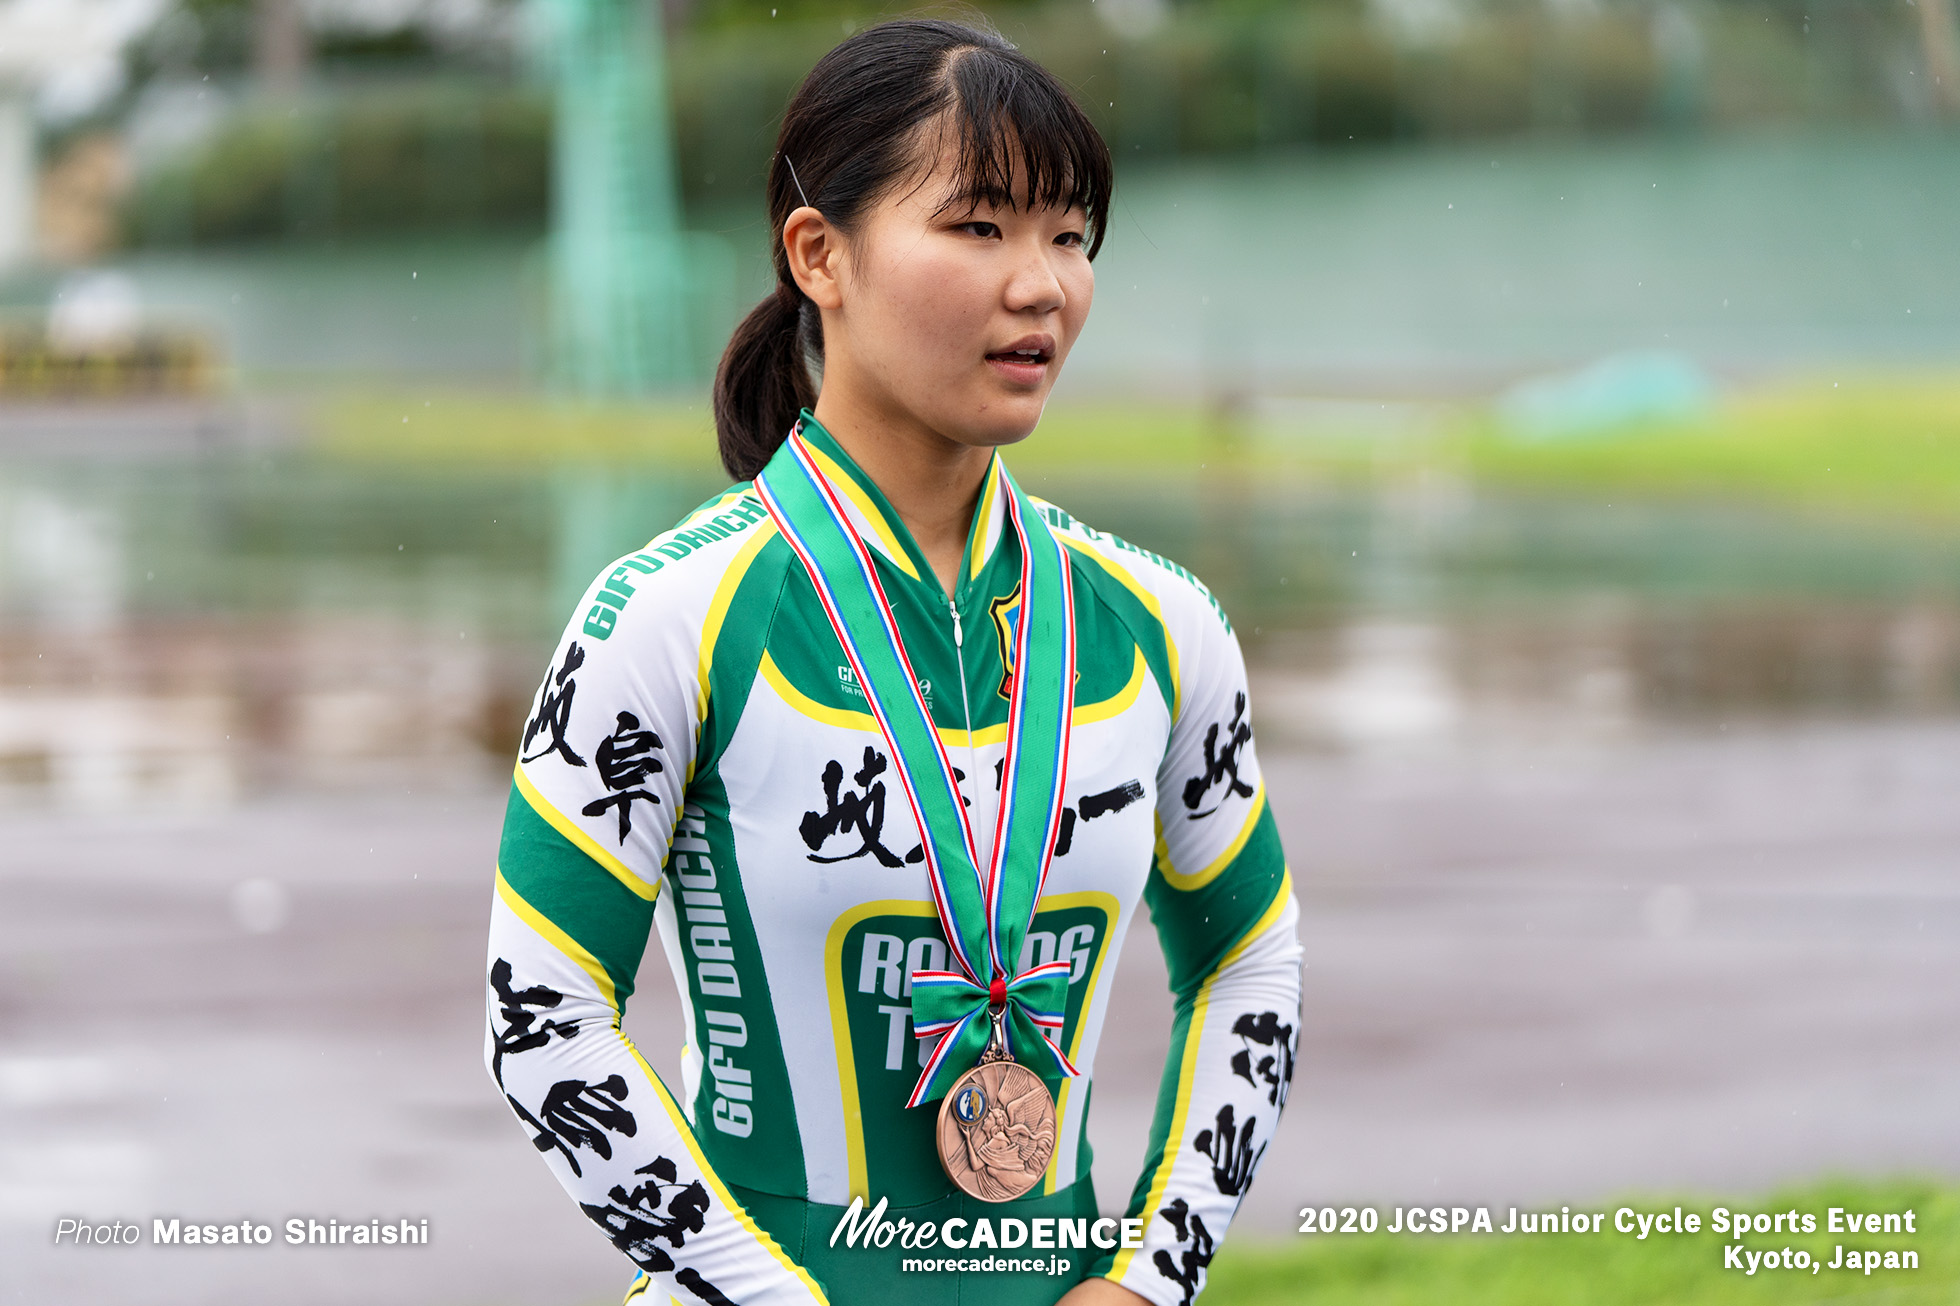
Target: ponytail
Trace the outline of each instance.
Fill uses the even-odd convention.
[[[739,480],[753,480],[780,446],[803,408],[814,406],[817,393],[805,358],[812,344],[805,318],[815,318],[815,309],[794,284],[780,281],[774,292],[759,303],[737,327],[719,363],[713,393],[713,408],[721,460],[728,473]]]
[[[764,186],[776,287],[738,326],[718,366],[712,402],[722,462],[731,476],[752,480],[780,447],[802,408],[815,406],[817,393],[809,362],[823,359],[822,318],[793,281],[781,236],[789,216],[797,207],[814,206],[833,229],[852,235],[870,206],[920,163],[923,150],[944,138],[956,146],[955,195],[1008,207],[1080,207],[1087,216],[1087,255],[1093,260],[1106,230],[1113,169],[1105,141],[1062,84],[989,27],[932,19],[900,19],[866,27],[821,58],[788,104]],[[946,138],[920,129],[936,118],[951,128]]]

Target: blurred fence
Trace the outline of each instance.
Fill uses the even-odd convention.
[[[1906,8],[1858,1],[1816,7],[1656,4],[1557,14],[1536,8],[1465,18],[1395,19],[1404,6],[1381,3],[1374,16],[1316,6],[1268,12],[1175,11],[1128,0],[1130,35],[1119,35],[1091,9],[1008,11],[1002,29],[1074,86],[1123,159],[1474,138],[1729,129],[1769,123],[1933,122],[1940,112],[1918,25]],[[325,237],[378,231],[543,225],[549,202],[550,103],[542,90],[493,81],[449,80],[322,87],[298,99],[240,97],[233,111],[198,146],[147,169],[128,208],[126,229],[138,243],[176,244],[287,236]],[[681,31],[671,39],[672,88],[683,190],[695,212],[754,200],[783,106],[803,75],[853,25],[826,19]]]

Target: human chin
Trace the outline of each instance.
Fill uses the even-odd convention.
[[[995,393],[988,395],[969,407],[960,422],[960,441],[973,446],[994,447],[1018,443],[1032,433],[1039,421],[1044,407],[1047,387],[1043,386],[1039,392]]]

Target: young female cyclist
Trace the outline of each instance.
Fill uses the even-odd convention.
[[[860,32],[820,61],[790,103],[767,182],[778,288],[739,328],[721,364],[714,403],[723,461],[740,482],[598,576],[573,616],[527,722],[502,843],[490,941],[487,1064],[530,1139],[580,1206],[642,1270],[630,1298],[703,1302],[1189,1303],[1272,1135],[1291,1075],[1299,999],[1296,907],[1250,740],[1243,662],[1228,623],[1206,589],[1182,569],[1021,494],[995,451],[1028,435],[1087,315],[1112,184],[1107,147],[1058,82],[996,35],[943,21],[895,21]],[[1143,1172],[1121,1223],[1099,1217],[1085,1132],[1092,1072],[1120,947],[1144,901],[1168,961],[1176,1020]],[[661,1083],[618,1027],[650,929],[659,928],[690,1030],[678,1091]]]

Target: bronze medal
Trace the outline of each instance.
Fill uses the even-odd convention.
[[[961,1190],[982,1201],[1003,1202],[1018,1198],[1040,1183],[1054,1154],[1057,1136],[1056,1108],[1048,1088],[1032,1071],[1016,1062],[1005,1049],[1000,1014],[996,1012],[992,1039],[977,1065],[958,1079],[942,1101],[937,1130],[938,1152],[946,1173]]]

